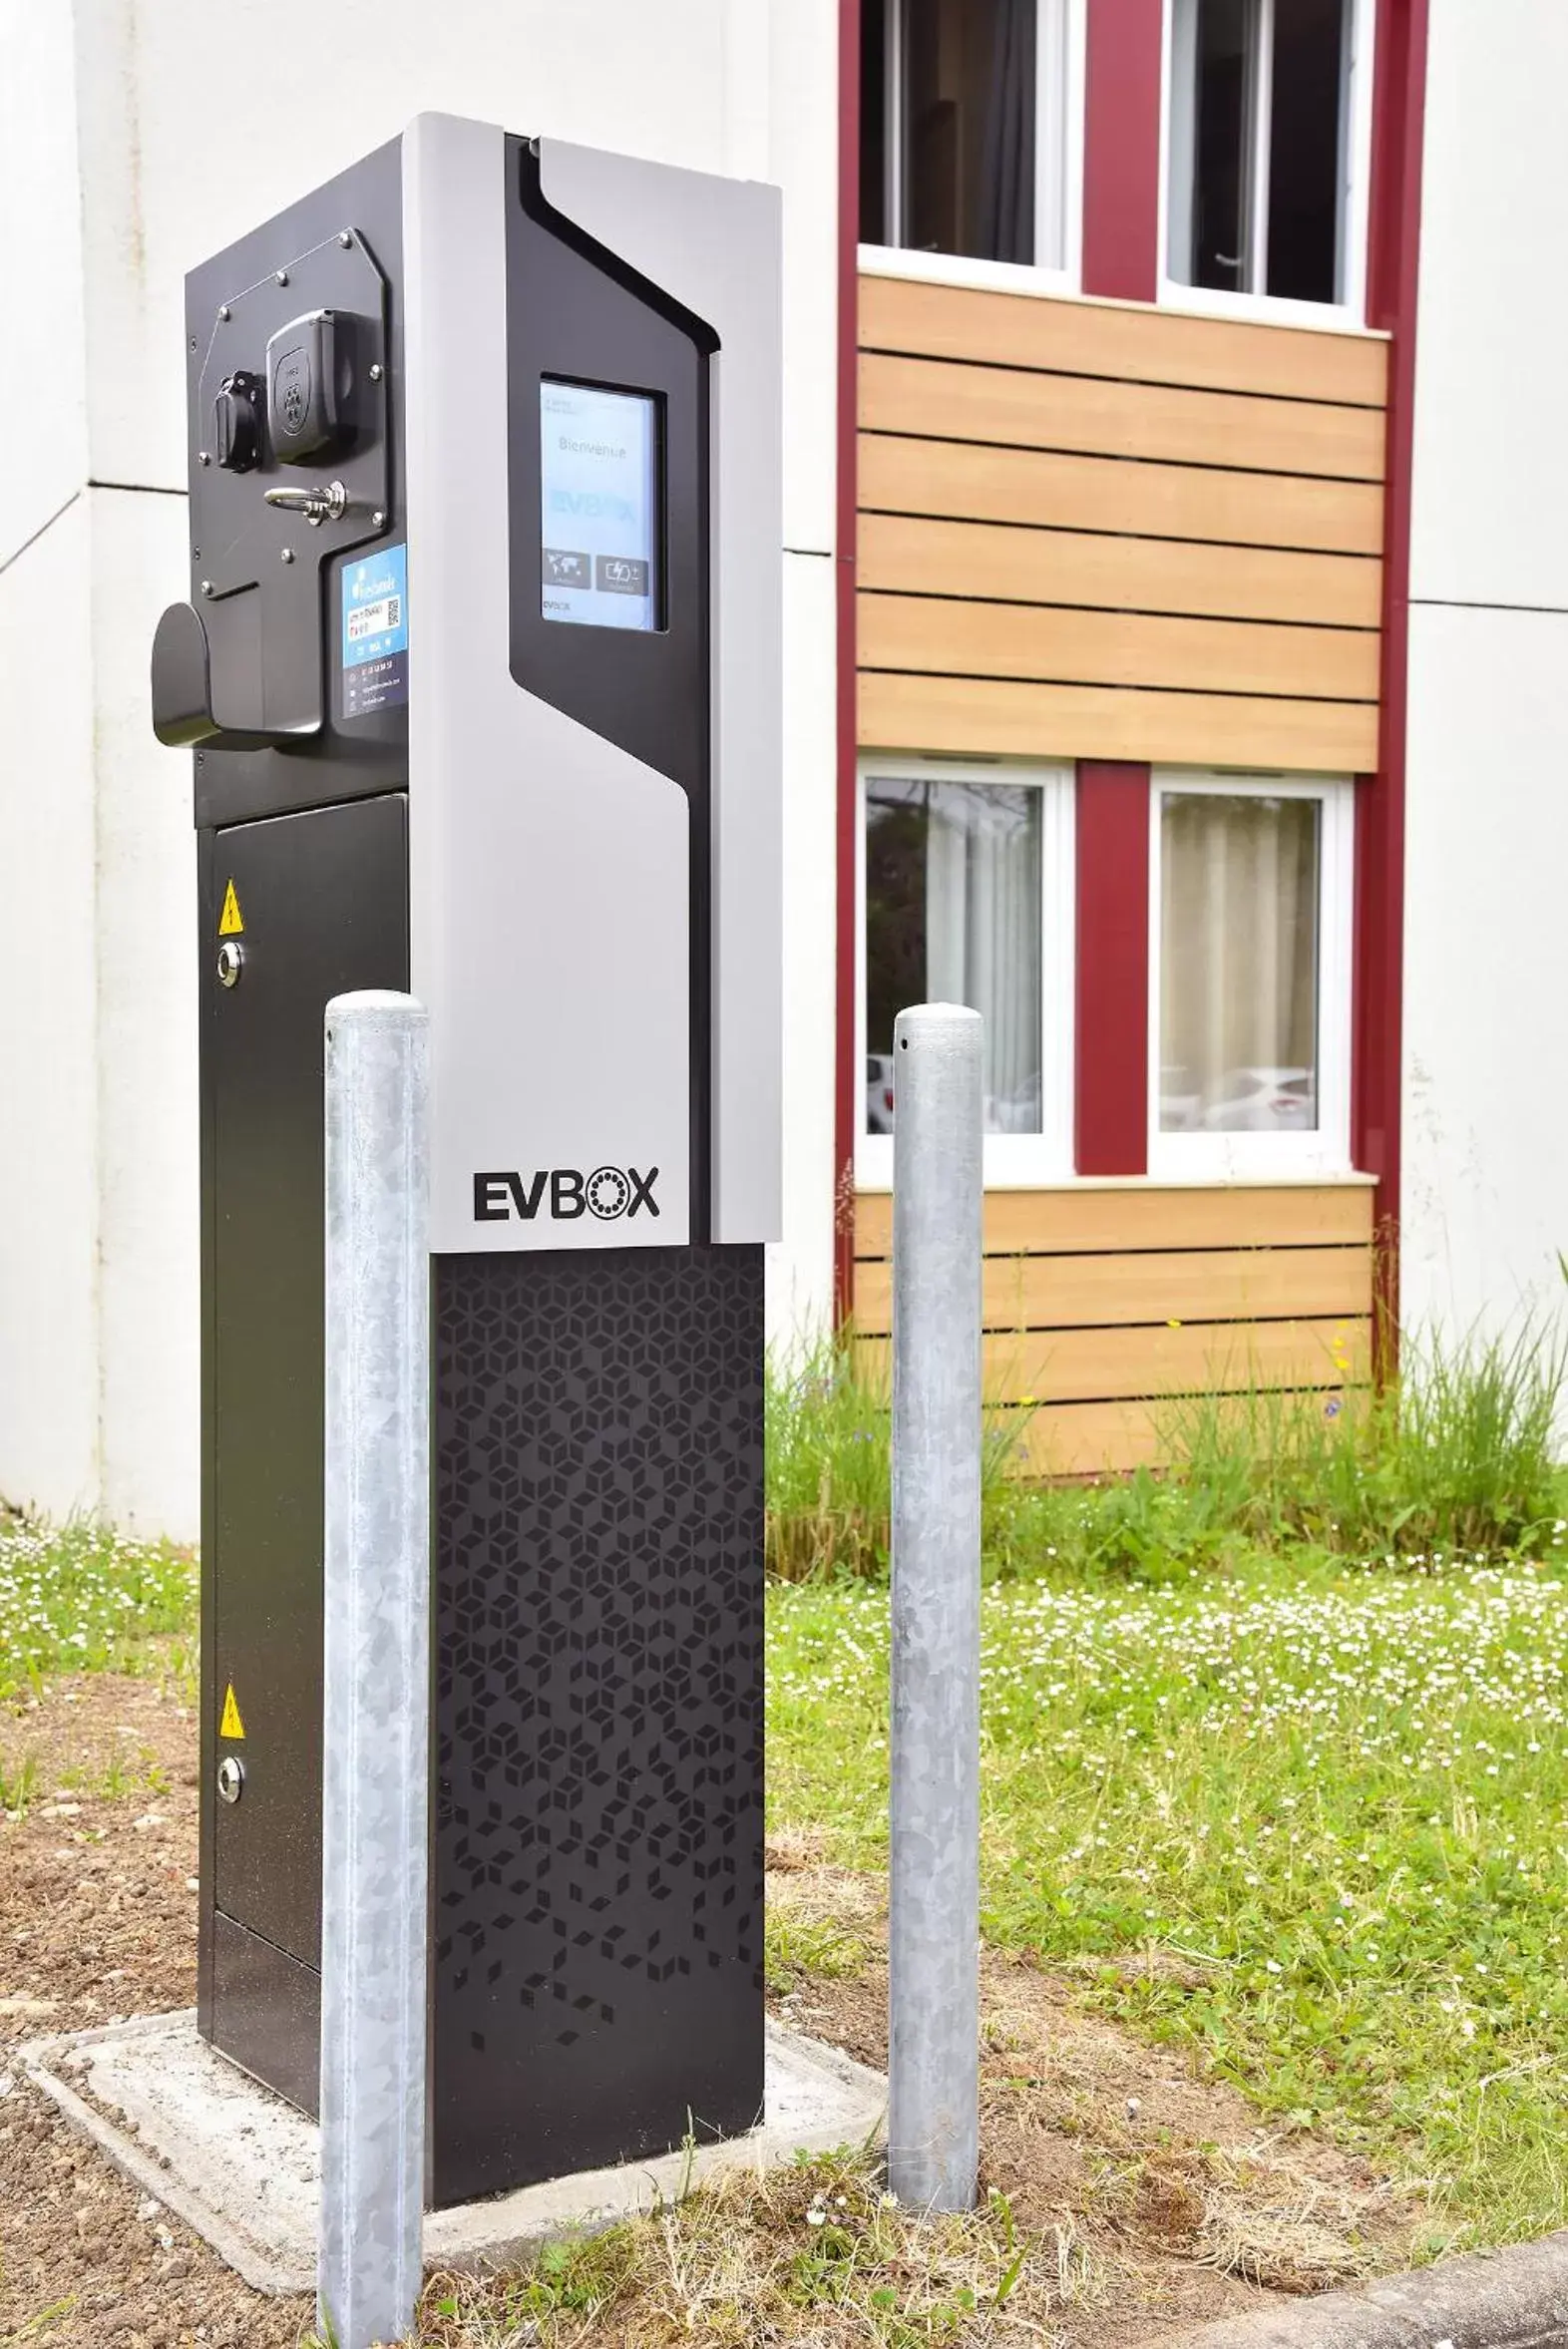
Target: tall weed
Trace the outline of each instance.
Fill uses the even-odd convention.
[[[986,1415],[982,1534],[986,1570],[996,1576],[1057,1569],[1158,1579],[1219,1567],[1243,1552],[1305,1544],[1335,1556],[1424,1564],[1463,1555],[1514,1553],[1553,1543],[1566,1488],[1554,1455],[1554,1432],[1568,1369],[1563,1342],[1540,1320],[1526,1317],[1511,1333],[1405,1343],[1399,1374],[1378,1392],[1299,1393],[1266,1389],[1176,1398],[1158,1416],[1166,1468],[1078,1482],[1031,1483],[1015,1472],[1014,1449],[1030,1414],[999,1409]],[[889,1399],[886,1380],[867,1368],[848,1334],[768,1370],[768,1565],[786,1580],[884,1576],[890,1551]]]

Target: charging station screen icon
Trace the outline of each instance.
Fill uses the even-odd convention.
[[[654,397],[545,379],[541,385],[542,520],[542,612],[550,620],[650,631],[659,627],[659,551],[661,543],[658,474],[657,405]]]

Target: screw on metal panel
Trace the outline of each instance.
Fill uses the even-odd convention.
[[[217,314],[218,318],[221,322],[227,322],[230,318],[231,314],[229,306],[225,304],[219,306]]]
[[[342,247],[350,247],[352,243],[352,232],[346,228],[339,231],[337,240]]]
[[[374,528],[379,529],[385,525],[387,515],[381,510],[375,510],[372,514],[371,519]]]
[[[192,552],[192,559],[194,563],[200,560],[200,551],[198,547],[193,547]]]
[[[368,371],[371,382],[380,382],[383,377],[384,370],[380,362],[372,363]]]
[[[292,564],[295,559],[293,550],[285,547],[280,552],[280,561],[285,564]]]
[[[203,450],[198,452],[198,464],[202,467],[208,467],[211,461],[209,453]]]
[[[212,582],[204,580],[199,583],[200,592],[204,597],[209,597],[213,591]]]
[[[286,286],[289,281],[289,272],[285,269],[278,269],[274,274],[276,283],[280,286]]]

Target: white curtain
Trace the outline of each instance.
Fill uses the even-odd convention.
[[[985,1022],[984,1076],[987,1131],[1040,1131],[1041,985],[1039,793],[1027,787],[943,783],[930,788],[926,867],[927,998],[963,1003],[981,1012]]]
[[[1317,1002],[1320,807],[1315,799],[1172,792],[1163,802],[1161,830],[1161,1126],[1166,1131],[1197,1125],[1219,1130],[1317,1124]]]

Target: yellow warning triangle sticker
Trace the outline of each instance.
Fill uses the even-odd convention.
[[[227,881],[218,928],[219,938],[242,935],[244,926],[233,879]]]
[[[243,1740],[245,1733],[231,1681],[227,1686],[219,1730],[220,1738]]]

